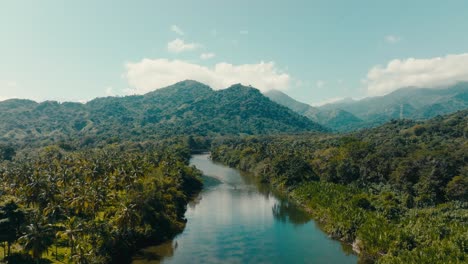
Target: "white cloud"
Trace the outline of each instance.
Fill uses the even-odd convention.
[[[216,89],[221,89],[226,88],[233,84],[240,83],[246,85],[250,85],[263,91],[266,91],[271,89],[284,90],[289,88],[291,79],[289,75],[280,71],[273,62],[262,62],[255,64],[251,64],[235,65],[223,62],[217,64],[212,67],[207,67],[180,60],[156,59],[144,59],[139,62],[130,62],[125,65],[126,69],[125,77],[132,88],[126,92],[130,94],[140,94],[171,85],[177,82],[188,79],[195,80],[206,84]]]
[[[13,98],[15,97],[0,96],[0,102],[3,101]]]
[[[312,106],[322,106],[328,104],[335,103],[343,100],[344,99],[346,98],[344,97],[335,97],[333,98],[329,98],[324,100],[317,103],[313,103]]]
[[[241,30],[240,33],[241,35],[245,35],[249,34],[249,31],[247,30]]]
[[[201,59],[205,60],[210,59],[215,57],[215,54],[213,53],[202,53],[200,56]]]
[[[174,32],[179,35],[183,36],[184,35],[184,31],[176,25],[172,25],[170,28],[170,30]]]
[[[110,87],[106,87],[105,92],[106,96],[115,96],[115,93],[113,87],[109,86]]]
[[[391,61],[384,67],[380,66],[376,66],[370,69],[364,82],[367,86],[367,91],[369,95],[384,95],[400,88],[407,87],[432,88],[439,88],[452,85],[462,81],[468,81],[468,53],[425,59],[420,59],[410,58],[402,60],[396,59]]]
[[[316,83],[316,87],[319,88],[319,89],[324,87],[326,83],[322,80],[318,80]]]
[[[168,43],[167,46],[168,51],[174,53],[179,53],[181,52],[194,50],[200,47],[200,45],[196,43],[185,43],[184,41],[178,38]]]
[[[401,37],[394,35],[388,35],[386,36],[385,37],[385,41],[388,43],[394,44],[400,41],[401,39]]]

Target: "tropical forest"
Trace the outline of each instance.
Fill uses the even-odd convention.
[[[388,264],[468,264],[468,48],[468,2],[455,0],[439,1],[326,1],[322,0],[248,1],[175,0],[171,1],[97,1],[18,0],[0,2],[0,264]]]

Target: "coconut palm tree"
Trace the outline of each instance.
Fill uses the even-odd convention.
[[[25,219],[25,215],[21,208],[13,201],[10,201],[0,207],[0,242],[7,242],[7,249],[8,247],[7,255],[10,255],[11,251],[11,244],[16,240],[17,240],[20,234],[20,228],[24,223]]]
[[[76,217],[68,217],[66,223],[58,226],[59,230],[55,236],[67,239],[71,250],[71,255],[72,257],[75,253],[75,247],[76,239],[77,241],[79,235],[84,232],[83,225]]]
[[[43,224],[39,221],[36,220],[25,228],[26,232],[19,240],[22,245],[24,250],[28,252],[32,253],[32,257],[39,263],[39,261],[42,256],[54,242],[54,229],[52,225],[47,224]]]

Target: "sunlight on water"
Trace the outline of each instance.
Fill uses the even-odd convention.
[[[141,251],[138,257],[134,260],[133,264],[154,263],[331,263],[357,263],[357,256],[345,253],[341,244],[328,238],[304,212],[279,195],[273,194],[267,186],[259,186],[249,175],[241,175],[238,171],[212,162],[207,155],[194,155],[191,160],[191,164],[202,170],[205,176],[205,188],[197,199],[190,203],[186,215],[188,222],[184,231],[173,240],[158,246],[149,247]]]

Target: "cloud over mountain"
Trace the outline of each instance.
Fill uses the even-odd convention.
[[[384,67],[380,66],[376,66],[370,69],[364,82],[367,86],[368,95],[374,96],[387,94],[400,88],[407,87],[432,88],[446,87],[462,81],[468,81],[468,53],[462,54],[448,55],[444,57],[440,57],[425,59],[420,59],[410,58],[402,60],[396,59],[391,61]]]
[[[255,64],[250,64],[234,65],[229,63],[223,62],[217,64],[212,67],[208,67],[181,60],[157,59],[148,59],[146,58],[138,62],[130,62],[125,65],[126,69],[125,77],[131,88],[128,92],[134,94],[140,94],[170,85],[181,80],[190,79],[205,83],[215,89],[222,89],[236,83],[241,83],[245,85],[251,85],[263,91],[272,89],[281,90],[289,89],[291,77],[277,68],[274,62],[262,62]]]

